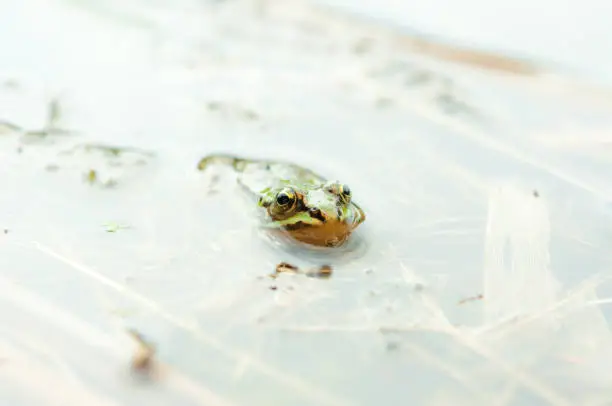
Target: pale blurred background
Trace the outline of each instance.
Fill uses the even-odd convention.
[[[612,403],[612,337],[610,331],[612,216],[612,32],[610,2],[449,1],[416,2],[264,0],[88,1],[0,0],[0,259],[0,405],[15,405],[496,405],[608,405]],[[259,232],[233,181],[224,177],[214,195],[196,164],[203,155],[215,152],[294,162],[348,183],[369,218],[355,235],[361,244],[330,258],[334,276],[326,280],[287,274],[273,280],[268,276],[282,260],[308,267],[323,260],[300,250],[268,244]],[[127,333],[134,329],[156,346],[154,352]],[[140,379],[149,355],[154,365]]]

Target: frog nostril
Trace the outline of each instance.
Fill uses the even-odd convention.
[[[322,214],[320,210],[315,208],[312,208],[308,210],[311,217],[320,220],[321,222],[325,222],[326,220],[324,216]]]

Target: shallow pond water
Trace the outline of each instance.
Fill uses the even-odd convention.
[[[31,0],[12,4],[0,18],[4,55],[0,70],[0,154],[2,161],[0,207],[0,298],[4,322],[0,342],[1,397],[9,404],[243,404],[256,405],[391,404],[457,405],[604,404],[610,401],[610,334],[605,301],[609,293],[612,184],[610,180],[612,98],[604,91],[587,91],[577,81],[548,74],[527,75],[437,61],[398,47],[394,34],[298,1],[272,2],[47,2]],[[369,218],[357,231],[351,253],[322,259],[294,247],[273,245],[254,227],[251,209],[240,196],[235,183],[224,179],[213,194],[196,166],[202,156],[215,152],[291,161],[348,184]],[[135,381],[128,371],[135,344],[125,332],[133,327],[156,344],[158,364],[153,382]],[[288,274],[268,277],[282,260],[305,268],[325,261],[334,268],[330,279]]]

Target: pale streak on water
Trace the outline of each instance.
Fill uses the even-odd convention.
[[[559,289],[558,282],[555,278],[550,265],[550,221],[545,199],[534,195],[533,190],[523,190],[513,185],[503,185],[493,190],[489,198],[488,217],[486,228],[484,254],[484,295],[487,299],[484,306],[487,323],[496,322],[500,320],[541,311],[555,303]]]

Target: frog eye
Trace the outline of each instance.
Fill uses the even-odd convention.
[[[343,184],[339,186],[339,191],[340,197],[345,204],[349,203],[351,199],[351,191],[348,185],[344,184]]]
[[[276,204],[284,208],[285,207],[291,207],[295,204],[296,200],[296,195],[294,191],[290,188],[285,188],[278,193],[276,197]]]

